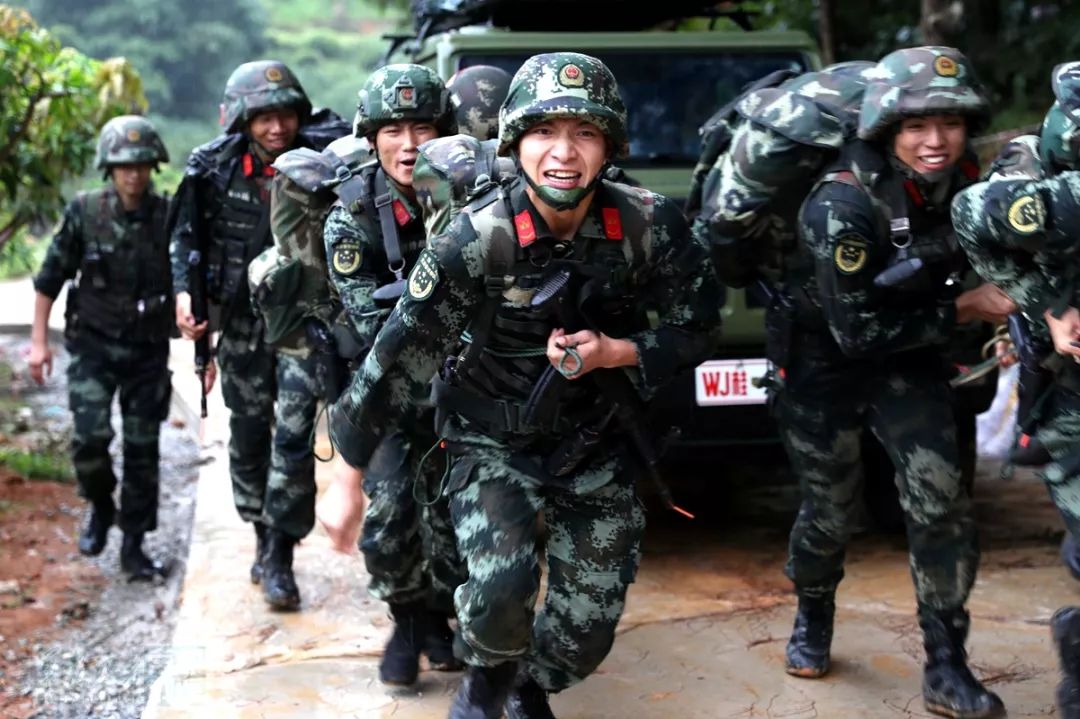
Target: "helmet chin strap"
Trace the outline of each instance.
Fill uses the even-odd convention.
[[[516,152],[512,152],[511,155],[519,172],[524,176],[527,183],[534,191],[541,201],[556,211],[564,211],[576,209],[584,199],[592,193],[607,167],[606,161],[591,181],[585,187],[576,187],[569,189],[560,189],[537,183],[522,169],[519,158]]]

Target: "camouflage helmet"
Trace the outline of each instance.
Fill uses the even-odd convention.
[[[260,112],[288,108],[295,110],[302,124],[311,113],[311,104],[296,76],[284,63],[272,60],[261,60],[242,64],[233,71],[226,84],[221,110],[221,124],[227,133],[237,132],[253,117]]]
[[[454,108],[459,131],[472,136],[481,141],[498,138],[498,119],[499,109],[508,94],[512,75],[501,68],[488,65],[476,65],[458,71],[450,78],[447,85]]]
[[[1040,133],[1039,154],[1044,165],[1049,171],[1075,170],[1080,169],[1080,62],[1072,62],[1057,65],[1052,72],[1052,86],[1056,100],[1044,119]]]
[[[500,110],[499,121],[499,154],[505,155],[527,129],[544,120],[565,117],[580,117],[593,123],[605,134],[614,148],[614,158],[624,157],[628,154],[627,113],[614,76],[604,63],[594,57],[574,52],[558,52],[533,56],[524,63],[512,79],[508,96]]]
[[[433,70],[424,66],[413,64],[390,64],[375,70],[369,77],[358,94],[358,108],[354,123],[354,135],[371,137],[383,125],[398,121],[431,121],[442,136],[456,134],[457,126],[450,100],[450,94],[443,82]]]
[[[870,78],[861,106],[858,136],[864,140],[882,140],[891,127],[906,117],[939,114],[957,114],[967,118],[969,133],[974,134],[989,122],[989,103],[968,59],[954,47],[926,46],[899,50],[885,56],[869,74]]]
[[[110,168],[116,165],[146,163],[156,165],[161,162],[169,162],[168,153],[153,124],[145,118],[137,115],[124,115],[113,118],[106,123],[99,134],[94,164],[95,168],[102,171],[107,175]]]

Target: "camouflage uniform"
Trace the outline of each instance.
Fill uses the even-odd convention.
[[[459,548],[469,567],[468,581],[456,590],[461,654],[471,667],[451,713],[486,680],[503,690],[519,659],[526,659],[525,675],[548,691],[559,691],[591,674],[610,649],[628,586],[636,571],[644,519],[633,489],[634,464],[619,434],[601,422],[608,405],[589,379],[571,383],[556,376],[544,411],[527,413],[533,389],[552,368],[543,351],[552,328],[562,324],[551,308],[529,306],[540,281],[555,268],[588,258],[584,267],[604,267],[603,293],[628,310],[625,327],[609,332],[633,341],[640,359],[631,375],[643,390],[654,389],[708,355],[717,321],[719,292],[704,248],[688,240],[684,217],[665,197],[604,181],[599,183],[586,219],[572,241],[556,241],[528,199],[525,179],[519,176],[503,189],[494,188],[472,202],[443,235],[433,238],[410,274],[408,290],[392,313],[348,391],[331,412],[331,434],[353,465],[367,466],[384,433],[411,410],[447,357],[461,352],[435,381],[434,399],[445,420],[441,433],[448,443],[451,465],[447,488]],[[609,71],[597,60],[573,52],[532,57],[518,72],[500,116],[500,152],[507,153],[524,130],[544,118],[584,116],[603,130],[619,154],[626,153],[625,112]],[[544,462],[584,425],[601,427],[602,442],[563,476],[551,475]],[[533,615],[539,587],[537,511],[545,512],[548,586],[539,614]],[[659,326],[651,327],[640,318],[646,305],[660,312]],[[470,341],[462,351],[461,337],[468,330]],[[604,313],[595,319],[607,324],[612,318]]]
[[[113,396],[119,391],[123,425],[123,478],[118,525],[126,535],[141,535],[156,528],[159,484],[159,429],[168,412],[171,385],[168,367],[168,341],[172,325],[172,294],[166,230],[167,199],[149,188],[136,211],[126,212],[112,183],[105,188],[81,193],[65,208],[63,221],[33,282],[38,293],[55,300],[65,281],[75,280],[68,294],[65,336],[71,359],[68,371],[70,405],[74,420],[72,452],[80,493],[112,520],[112,494],[117,483],[108,449],[114,435],[110,419]],[[115,165],[164,162],[169,157],[152,124],[137,115],[112,118],[102,130],[95,166],[107,175]]]
[[[268,214],[273,167],[263,162],[244,129],[247,122],[259,112],[280,108],[296,109],[301,125],[296,144],[318,150],[347,130],[347,125],[336,116],[314,113],[298,82],[286,66],[273,60],[241,64],[227,82],[222,122],[228,133],[192,151],[178,196],[178,220],[172,236],[173,282],[176,293],[191,291],[189,256],[199,250],[210,304],[221,308],[220,336],[215,352],[220,369],[223,400],[230,411],[229,457],[235,507],[245,521],[256,523],[262,552],[263,526],[297,542],[313,529],[315,495],[313,433],[318,398],[313,357],[281,354],[263,340],[263,325],[250,304],[247,282],[247,265],[270,241]],[[258,556],[251,577],[258,582],[261,570]]]
[[[1077,251],[1074,229],[1080,221],[1080,127],[1080,63],[1073,62],[1056,66],[1051,77],[1056,100],[1044,120],[1040,137],[1019,137],[1005,148],[995,162],[991,178],[962,192],[953,203],[952,216],[958,237],[977,273],[1003,290],[1016,302],[1035,333],[1052,347],[1044,317],[1047,311],[1058,317],[1069,308],[1080,308],[1080,284],[1076,279]],[[1080,365],[1066,357],[1052,352],[1041,364],[1053,374],[1053,384],[1040,403],[1037,437],[1053,459],[1041,473],[1054,502],[1061,513],[1070,537],[1080,536]],[[1056,695],[1064,719],[1080,718],[1080,609],[1066,606],[1055,613],[1051,625],[1064,676]],[[1063,543],[1063,558],[1075,573],[1075,557]]]
[[[803,494],[803,503],[791,533],[786,572],[799,594],[799,609],[787,656],[789,673],[813,678],[828,671],[834,594],[840,581],[861,481],[860,435],[868,427],[883,444],[896,470],[896,481],[906,521],[913,580],[928,658],[924,689],[928,709],[954,716],[992,716],[973,711],[998,710],[1001,702],[974,681],[964,662],[963,644],[969,622],[964,607],[975,578],[979,555],[970,501],[962,482],[946,348],[957,326],[954,286],[965,265],[949,224],[948,205],[953,195],[979,174],[971,159],[962,159],[942,178],[918,176],[891,153],[891,129],[908,115],[957,114],[967,117],[969,133],[985,124],[988,108],[966,59],[952,48],[929,47],[898,51],[886,57],[872,70],[861,109],[858,141],[849,142],[806,200],[799,215],[799,251],[785,261],[783,300],[769,308],[770,358],[779,368],[772,398],[784,442]],[[897,286],[884,285],[879,274],[911,255],[923,258],[927,269],[914,281]]]
[[[381,680],[393,684],[411,684],[416,678],[416,661],[424,643],[431,663],[441,668],[459,668],[447,640],[444,655],[422,636],[443,632],[450,638],[445,619],[453,615],[453,592],[465,579],[463,566],[458,554],[446,499],[438,496],[420,503],[415,496],[427,497],[438,480],[440,462],[424,460],[438,442],[431,429],[433,418],[430,409],[418,408],[389,429],[363,474],[363,488],[370,501],[365,514],[359,546],[370,574],[369,593],[388,604],[395,619],[395,633],[388,643],[380,669]],[[352,203],[337,202],[325,220],[324,239],[331,284],[343,308],[338,324],[343,324],[359,354],[351,360],[362,360],[405,285],[402,281],[426,245],[427,237],[418,206],[407,191],[393,180],[376,159],[357,170],[366,192]],[[419,65],[395,64],[377,69],[361,89],[355,132],[377,150],[378,128],[395,121],[432,123],[441,135],[453,134],[457,129],[447,89],[432,70]],[[389,254],[395,244],[401,260],[391,260]],[[385,236],[392,226],[394,238]]]

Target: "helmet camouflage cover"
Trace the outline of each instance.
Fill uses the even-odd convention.
[[[498,116],[500,107],[508,94],[512,75],[501,68],[488,65],[476,65],[458,71],[450,79],[447,84],[456,115],[459,132],[468,134],[481,141],[498,138]]]
[[[1073,170],[1080,169],[1080,62],[1071,62],[1057,65],[1052,72],[1052,84],[1055,97],[1055,102],[1046,115],[1040,133],[1040,156],[1047,169],[1052,171]]]
[[[977,132],[988,124],[990,111],[988,101],[968,59],[953,47],[925,46],[899,50],[885,56],[869,74],[871,78],[863,99],[858,135],[863,140],[881,140],[893,125],[906,117],[939,114],[957,114],[967,118],[970,133]]]
[[[358,108],[354,123],[354,135],[359,136],[371,136],[383,125],[401,120],[414,121],[431,121],[442,135],[455,134],[458,129],[450,99],[450,94],[443,82],[433,70],[424,66],[413,64],[390,64],[377,69],[369,77],[358,94]]]
[[[99,135],[94,164],[95,168],[106,172],[114,165],[168,162],[168,153],[153,124],[144,117],[135,115],[123,115],[111,119],[103,127]]]
[[[614,148],[614,158],[626,157],[628,150],[627,113],[614,76],[604,63],[593,57],[573,51],[534,55],[524,63],[512,79],[508,96],[499,113],[499,154],[506,154],[528,128],[544,120],[568,117],[579,117],[595,124],[606,136]]]
[[[221,123],[227,133],[239,132],[243,125],[260,112],[277,109],[295,109],[301,123],[305,122],[311,113],[311,104],[296,76],[283,62],[270,60],[262,60],[242,64],[233,71],[226,84],[221,110]]]

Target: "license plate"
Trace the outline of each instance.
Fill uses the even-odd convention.
[[[768,361],[762,358],[729,360],[712,360],[695,367],[695,398],[698,406],[717,406],[763,404],[767,400],[765,388],[754,387],[753,380],[764,376],[768,369]]]

